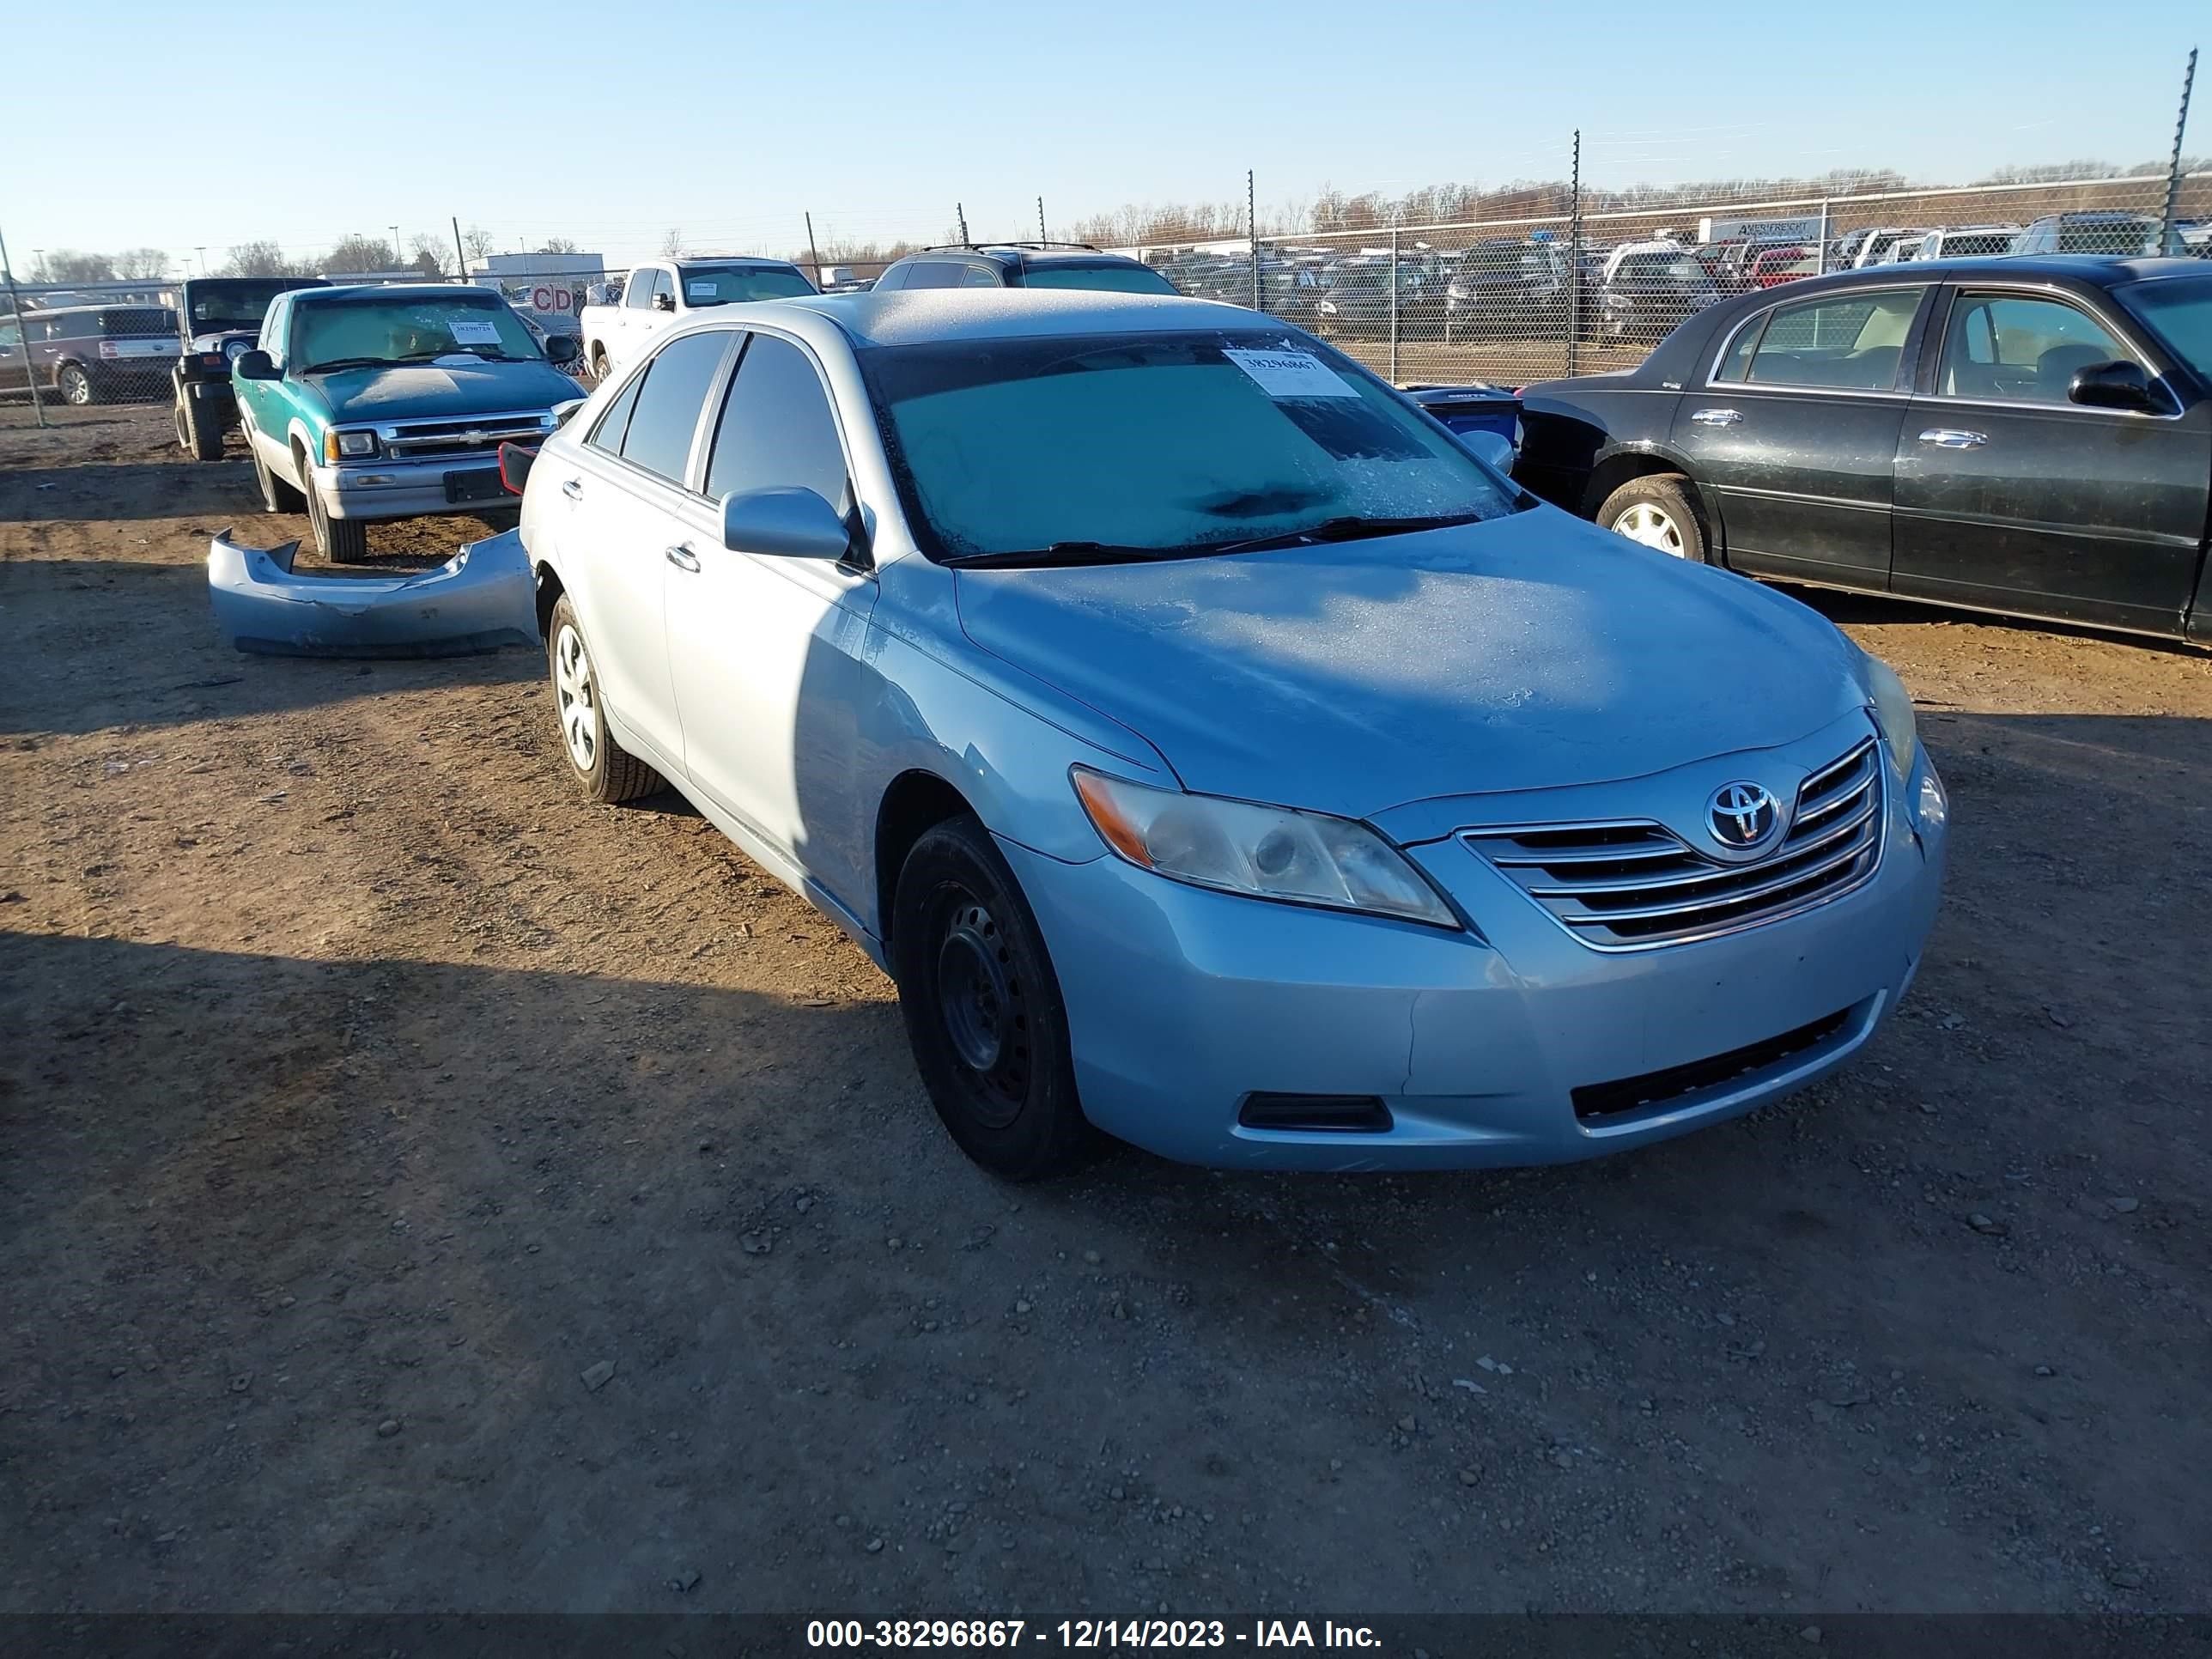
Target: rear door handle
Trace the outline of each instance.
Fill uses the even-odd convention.
[[[561,487],[562,494],[572,500],[580,500],[584,495],[583,488],[580,481],[573,478],[564,482]]]
[[[1949,428],[1930,428],[1919,434],[1919,442],[1948,448],[1962,449],[1978,448],[1986,446],[1988,440],[1986,434],[1969,430]]]
[[[700,562],[695,553],[686,545],[668,546],[665,550],[665,556],[670,563],[688,572],[696,573],[701,569]]]
[[[1712,427],[1725,427],[1741,423],[1742,417],[1740,412],[1733,409],[1717,408],[1701,410],[1694,412],[1690,417],[1694,422]]]

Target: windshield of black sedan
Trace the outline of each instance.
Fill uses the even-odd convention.
[[[2167,279],[2124,285],[2112,291],[2126,308],[2166,342],[2169,349],[2208,383],[2212,383],[2212,276],[2199,278]]]
[[[1210,546],[1278,536],[1341,520],[1486,520],[1514,511],[1518,494],[1474,459],[1447,429],[1332,349],[1297,336],[1239,330],[1224,332],[987,340],[867,349],[858,355],[879,411],[908,516],[925,552],[942,562],[1081,545],[1144,553],[1202,553]]]
[[[687,307],[769,300],[810,295],[817,291],[799,271],[788,268],[750,266],[714,267],[687,264],[678,268],[683,295]]]
[[[429,362],[442,357],[543,360],[542,351],[513,309],[493,297],[469,299],[374,295],[297,303],[292,359],[303,372],[338,364]]]

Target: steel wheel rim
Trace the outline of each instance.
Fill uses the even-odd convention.
[[[1638,502],[1619,515],[1611,526],[1614,532],[1675,557],[1686,557],[1687,550],[1680,527],[1668,513],[1650,502]]]
[[[940,929],[936,957],[935,993],[939,1018],[957,1061],[968,1076],[972,1111],[984,1127],[1001,1130],[1014,1122],[1027,1097],[1029,1073],[1028,1024],[1024,994],[1002,933],[987,908],[970,894],[957,888]]]
[[[592,770],[596,755],[596,714],[595,689],[589,657],[580,633],[571,625],[563,625],[556,636],[555,649],[555,674],[558,715],[568,754],[576,769],[587,775]]]

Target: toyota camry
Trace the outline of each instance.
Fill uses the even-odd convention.
[[[1098,1129],[1172,1158],[1221,1166],[1405,1170],[1562,1161],[1639,1146],[1774,1102],[1844,1064],[1870,1041],[1911,983],[1939,901],[1948,805],[1899,678],[1799,602],[1721,569],[1671,560],[1535,501],[1403,396],[1322,343],[1260,314],[1198,300],[1093,294],[922,292],[822,296],[727,307],[668,335],[562,424],[530,470],[522,514],[566,763],[590,799],[612,803],[669,787],[838,923],[896,981],[920,1078],[954,1139],[990,1170],[1023,1179],[1066,1167]]]

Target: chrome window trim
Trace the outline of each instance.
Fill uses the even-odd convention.
[[[1895,281],[1844,289],[1808,299],[1784,299],[1751,311],[1732,327],[1712,359],[1701,390],[1738,388],[1748,391],[1810,393],[1817,395],[1871,398],[1913,396],[1911,387],[1872,391],[1858,388],[1834,388],[1759,382],[1747,378],[1742,380],[1724,380],[1715,378],[1717,369],[1727,362],[1742,330],[1755,322],[1761,325],[1784,305],[1814,304],[1835,297],[1904,292],[1917,293],[1924,306],[1928,292],[1940,285],[1938,278],[1928,277],[1915,281]]]

